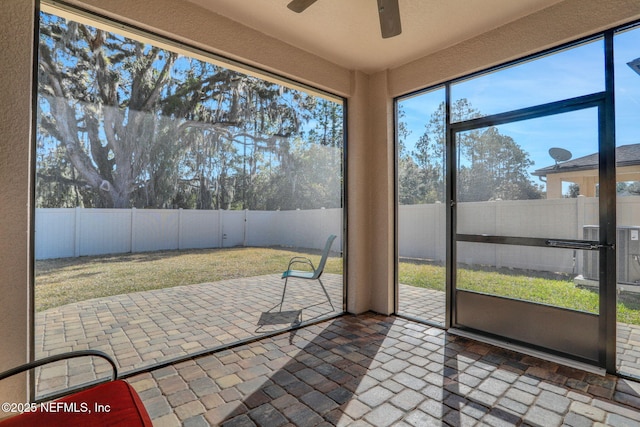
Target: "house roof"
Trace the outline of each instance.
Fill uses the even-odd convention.
[[[537,176],[546,176],[550,174],[562,173],[576,171],[597,169],[598,165],[598,153],[594,153],[589,155],[570,160],[536,170],[531,174]],[[620,167],[627,166],[640,165],[640,144],[632,144],[623,146],[617,147],[615,151],[616,155],[616,166]]]

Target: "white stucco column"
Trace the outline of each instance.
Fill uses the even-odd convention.
[[[394,311],[394,184],[393,107],[392,98],[388,95],[387,72],[383,71],[370,75],[360,72],[353,72],[352,95],[348,101],[348,209],[348,285],[348,311],[355,314],[370,310],[388,315]]]
[[[371,280],[370,255],[372,251],[370,238],[371,230],[371,187],[368,176],[371,154],[370,147],[371,132],[368,109],[369,105],[369,76],[361,72],[352,72],[351,95],[348,99],[347,108],[348,124],[347,163],[347,182],[346,180],[348,226],[347,243],[347,311],[356,314],[370,310],[371,294],[370,284]]]
[[[386,70],[371,75],[369,85],[369,106],[371,137],[368,146],[371,153],[370,163],[367,170],[371,192],[371,229],[370,233],[371,247],[371,310],[384,314],[390,314],[394,312],[394,292],[395,238],[394,215],[395,211],[394,142],[394,119],[393,98],[389,95],[388,84],[388,73]]]
[[[549,199],[562,198],[562,180],[558,176],[554,174],[549,174],[551,175],[547,175],[546,188],[546,198]]]

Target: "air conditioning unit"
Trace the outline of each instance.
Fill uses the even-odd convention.
[[[617,252],[617,283],[640,285],[640,226],[621,226],[617,228],[616,254]],[[583,276],[586,279],[598,281],[599,276],[599,262],[598,251],[584,251]],[[593,225],[585,225],[583,228],[583,236],[584,240],[599,240],[599,226]]]

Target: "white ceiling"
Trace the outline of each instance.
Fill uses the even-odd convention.
[[[398,66],[483,33],[557,3],[562,0],[399,0],[403,34],[386,40],[381,38],[376,0],[318,0],[301,14],[294,13],[286,7],[290,0],[188,0],[193,3],[273,37],[350,69],[374,72]]]

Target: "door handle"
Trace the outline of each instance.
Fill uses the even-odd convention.
[[[615,244],[596,244],[598,245],[594,245],[594,249],[615,249]]]
[[[596,250],[604,248],[609,249],[615,249],[615,244],[600,244],[588,242],[565,241],[561,240],[552,240],[550,239],[545,242],[546,246],[551,247],[571,249],[590,250]]]

